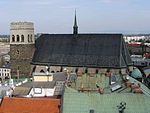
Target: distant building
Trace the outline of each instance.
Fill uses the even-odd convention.
[[[11,70],[7,68],[0,68],[0,78],[2,82],[2,84],[5,80],[6,79],[11,79]]]
[[[140,67],[138,66],[145,67],[150,66],[150,59],[146,59],[145,57],[142,57],[142,55],[131,55],[131,59],[133,63],[133,66],[137,66]]]

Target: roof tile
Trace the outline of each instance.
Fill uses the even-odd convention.
[[[58,105],[60,104],[60,100],[58,99],[31,99],[27,98],[29,99],[25,98],[4,98],[1,105],[0,109],[0,113],[59,113],[59,110]]]

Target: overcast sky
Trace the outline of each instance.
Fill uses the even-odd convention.
[[[80,33],[100,33],[104,32],[131,33],[150,33],[150,0],[0,0],[0,34],[9,34],[9,27],[11,22],[27,21],[32,22],[34,23],[35,31],[35,33],[72,33],[72,29],[74,17],[74,12],[76,8],[77,12],[77,18],[79,30]]]

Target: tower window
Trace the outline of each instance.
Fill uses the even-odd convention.
[[[28,42],[30,42],[30,36],[28,34]]]
[[[12,35],[12,42],[15,42],[15,37],[16,36]]]
[[[21,35],[21,42],[24,42],[24,35]]]
[[[19,38],[20,38],[18,34],[17,37],[17,42],[21,41],[20,40]]]
[[[32,35],[31,33],[30,41],[32,42]]]

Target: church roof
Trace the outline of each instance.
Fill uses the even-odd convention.
[[[35,43],[36,48],[33,59],[32,60],[32,64],[43,65],[48,65],[65,66],[94,67],[108,67],[117,68],[126,67],[126,66],[131,64],[131,60],[127,49],[124,41],[122,37],[122,34],[80,34],[76,35],[70,34],[42,34],[36,41],[36,45]]]

